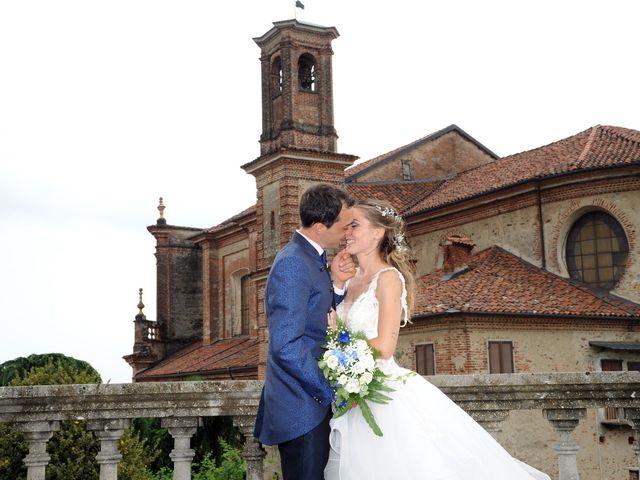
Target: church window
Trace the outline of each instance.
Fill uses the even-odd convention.
[[[300,56],[298,63],[298,76],[300,89],[306,91],[316,91],[316,63],[314,58],[309,54],[304,54]]]
[[[430,343],[431,344],[424,344],[416,345],[416,372],[421,375],[435,375],[435,359],[434,344]]]
[[[276,97],[282,93],[282,81],[283,77],[282,70],[282,63],[280,57],[276,57],[273,62],[271,68],[271,91],[272,97]]]
[[[567,240],[566,253],[566,259],[568,271],[571,278],[599,288],[608,289],[613,288],[624,272],[628,254],[628,242],[623,229],[619,222],[610,215],[602,211],[592,211],[580,217],[572,227]]]
[[[275,213],[276,212],[272,211],[270,213],[270,230],[275,230]]]
[[[489,359],[489,373],[514,373],[513,350],[513,343],[510,341],[488,341]]]
[[[403,160],[401,162],[402,164],[402,168],[403,180],[407,181],[415,179],[414,178],[412,168],[411,160]]]

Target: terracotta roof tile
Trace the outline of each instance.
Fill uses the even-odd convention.
[[[258,359],[258,339],[253,337],[236,337],[228,339],[220,340],[205,346],[200,340],[185,347],[166,358],[156,365],[140,373],[136,379],[149,379],[154,377],[179,376],[184,376],[217,370],[221,370],[248,367],[257,367]]]
[[[619,127],[605,126],[595,126],[573,136],[539,148],[505,157],[464,172],[446,182],[431,195],[414,206],[409,213],[419,213],[423,211],[531,180],[577,171],[629,164],[640,163],[640,132]]]
[[[396,180],[383,182],[357,183],[349,183],[345,184],[347,190],[350,195],[358,199],[365,199],[369,198],[386,200],[401,213],[409,209],[418,202],[435,190],[444,180],[431,180],[404,182]]]
[[[225,220],[219,224],[210,228],[204,231],[208,232],[206,233],[211,233],[219,231],[224,229],[230,226],[235,224],[237,220],[251,214],[255,214],[256,210],[256,205],[254,205]]]
[[[435,314],[465,312],[474,313],[527,314],[602,317],[626,317],[640,319],[640,305],[605,292],[595,291],[580,283],[565,279],[533,265],[497,246],[494,246],[470,256],[467,270],[462,270],[453,275],[446,276],[443,270],[437,270],[418,279],[416,301],[415,315],[426,316]]]

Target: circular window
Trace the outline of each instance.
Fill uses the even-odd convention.
[[[623,229],[619,222],[611,216],[601,211],[592,211],[580,217],[572,227],[567,240],[566,255],[567,267],[571,278],[600,288],[609,289],[613,288],[624,272],[628,251],[628,242]]]

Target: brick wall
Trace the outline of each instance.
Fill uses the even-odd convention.
[[[452,131],[434,140],[421,144],[401,154],[395,155],[392,160],[380,162],[380,165],[368,170],[358,177],[357,181],[361,182],[385,180],[403,180],[402,160],[410,160],[413,173],[415,179],[423,178],[442,177],[470,169],[493,160],[492,157],[464,138],[459,133]]]

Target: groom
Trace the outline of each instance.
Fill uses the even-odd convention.
[[[329,452],[329,422],[331,415],[330,405],[333,393],[317,364],[325,338],[328,311],[342,300],[343,291],[334,289],[331,276],[327,270],[325,248],[336,248],[344,238],[347,226],[351,223],[350,207],[354,203],[342,189],[326,184],[318,184],[304,192],[300,201],[301,228],[294,234],[292,239],[276,256],[268,277],[265,292],[265,308],[269,331],[266,377],[258,411],[254,435],[265,445],[278,445],[284,480],[321,480]],[[332,260],[333,279],[340,288],[353,273],[350,255],[343,250]]]

